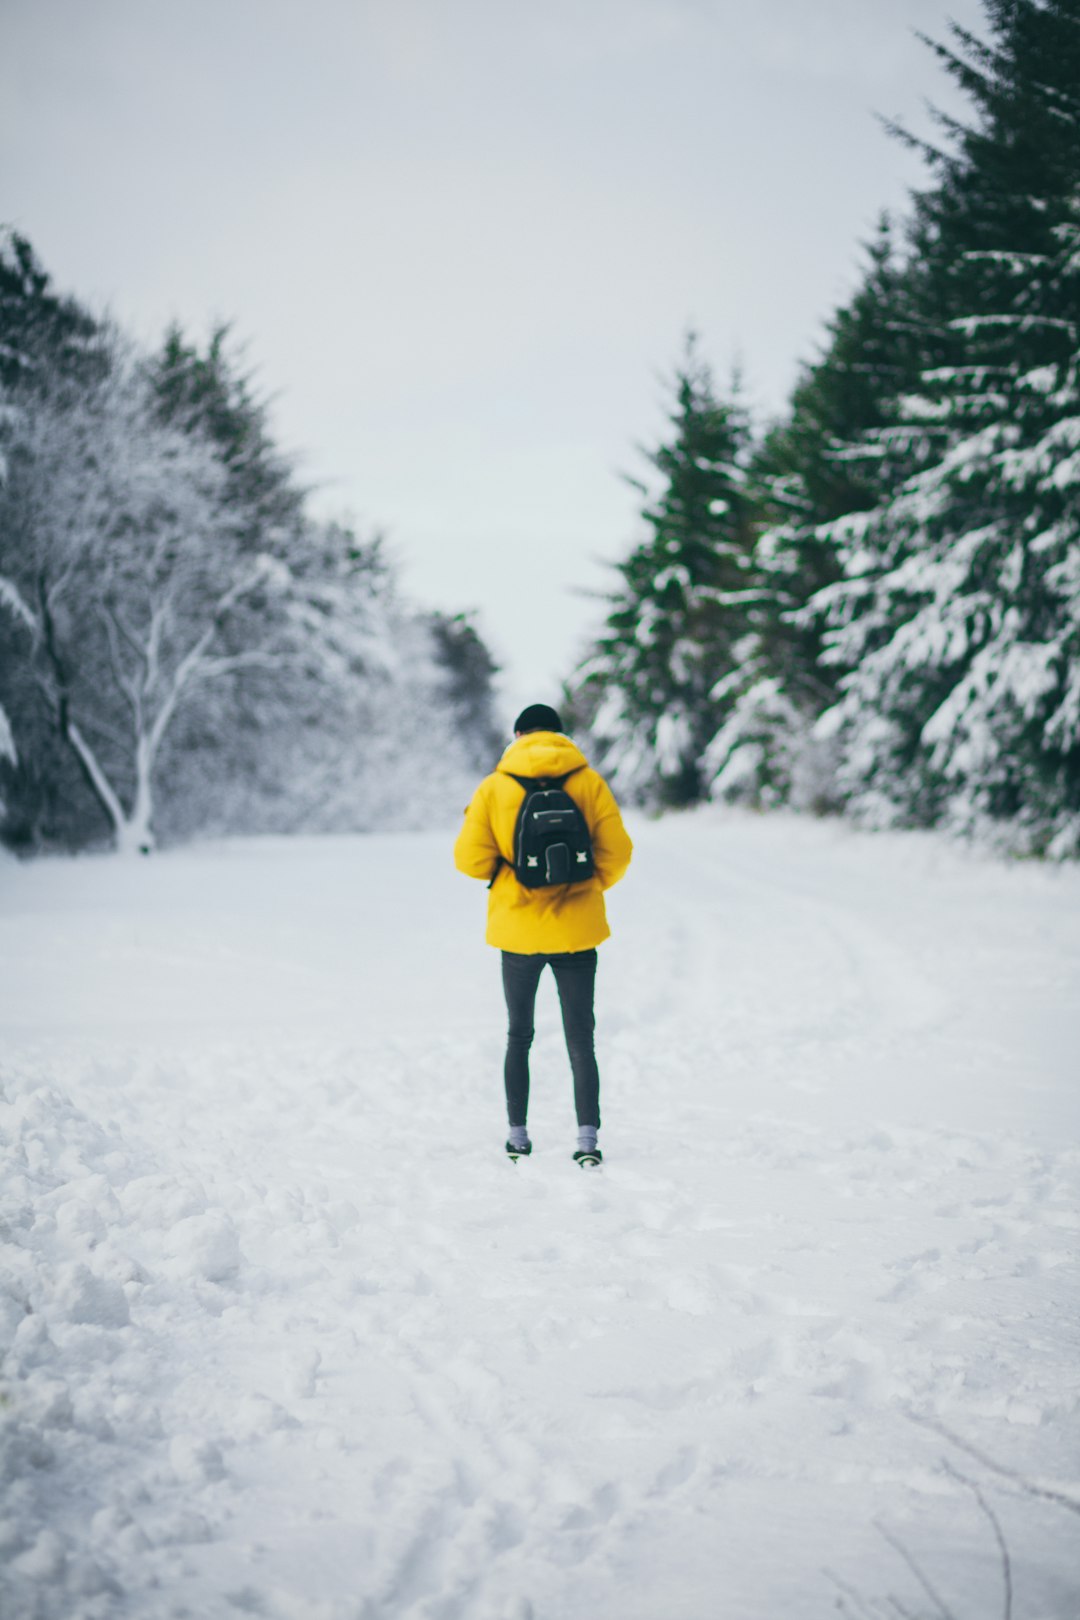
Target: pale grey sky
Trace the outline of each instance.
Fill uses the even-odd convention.
[[[853,286],[863,241],[882,207],[899,208],[922,172],[916,159],[880,131],[875,112],[927,129],[924,99],[956,109],[956,94],[913,29],[944,37],[947,16],[983,32],[978,0],[416,0],[0,0],[0,218],[28,235],[57,281],[153,341],[173,317],[201,337],[214,317],[232,319],[264,386],[276,394],[275,427],[318,489],[318,507],[389,531],[413,596],[446,610],[472,606],[505,669],[505,703],[552,698],[603,607],[580,593],[602,591],[638,533],[635,498],[618,473],[642,470],[634,445],[654,442],[662,424],[662,386],[692,323],[720,378],[740,358],[750,396],[763,413],[778,411],[831,310]]]

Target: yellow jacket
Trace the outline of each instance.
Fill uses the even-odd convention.
[[[566,736],[546,730],[523,734],[507,747],[495,771],[480,783],[465,814],[465,820],[454,849],[455,865],[466,875],[489,882],[500,856],[503,862],[489,892],[486,941],[497,948],[521,954],[589,951],[610,936],[603,894],[626,873],[633,849],[612,793],[600,775],[587,765],[584,755]],[[556,777],[573,770],[563,788],[583,812],[593,843],[595,875],[583,883],[529,890],[517,882],[513,868],[513,836],[525,790],[513,777]]]

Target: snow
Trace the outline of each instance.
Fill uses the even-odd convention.
[[[28,630],[36,635],[38,631],[38,622],[35,614],[28,606],[12,580],[0,575],[0,607],[4,608]]]
[[[2,1396],[0,1422],[0,1609],[6,1620],[261,1615],[276,1620],[700,1620],[819,1620],[845,1591],[927,1613],[927,1597],[893,1537],[961,1620],[1003,1612],[998,1546],[972,1485],[997,1514],[1011,1555],[1015,1620],[1061,1620],[1078,1612],[1080,1559],[1074,1514],[1016,1481],[1080,1501],[1077,1243],[1080,871],[977,858],[924,834],[858,834],[839,824],[711,810],[632,825],[636,863],[610,902],[615,937],[602,948],[598,1006],[606,1162],[598,1173],[575,1168],[569,1082],[551,986],[543,987],[534,1057],[533,1158],[512,1167],[502,1154],[498,957],[481,944],[484,891],[451,870],[449,833],[219,842],[126,862],[110,857],[0,864]]]
[[[0,708],[0,761],[7,761],[13,764],[18,764],[18,755],[9,720],[2,708]]]

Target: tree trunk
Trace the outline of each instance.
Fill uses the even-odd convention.
[[[149,776],[150,762],[144,740],[140,739],[137,764],[138,774],[134,809],[130,817],[126,814],[118,795],[109,781],[96,756],[74,721],[68,719],[66,733],[95,792],[113,824],[114,846],[118,854],[149,854],[155,845],[151,828],[152,800]]]
[[[153,804],[152,772],[155,751],[149,739],[140,735],[136,750],[136,786],[132,811],[117,839],[117,853],[133,853],[150,854],[156,845],[152,828]]]

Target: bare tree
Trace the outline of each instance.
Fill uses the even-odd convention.
[[[83,777],[109,818],[118,851],[147,851],[154,845],[154,769],[176,713],[207,680],[269,658],[264,613],[283,566],[238,544],[239,515],[228,507],[222,461],[208,440],[161,423],[140,365],[117,341],[112,370],[97,386],[46,399],[23,413],[10,451],[0,551],[33,633],[34,671],[58,731],[73,752]]]

